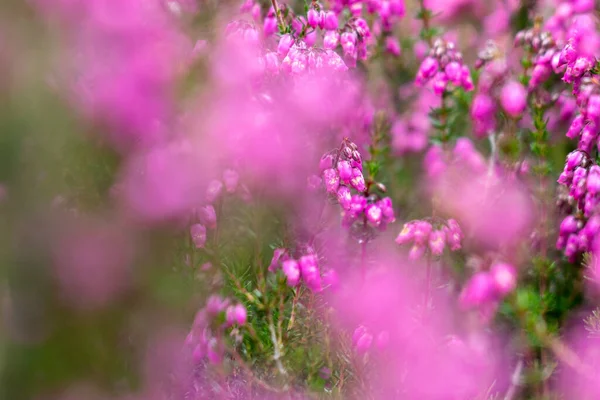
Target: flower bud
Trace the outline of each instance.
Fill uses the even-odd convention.
[[[337,173],[334,169],[330,168],[323,171],[323,180],[324,180],[327,192],[332,193],[336,193],[339,186],[340,180],[340,179]]]
[[[294,43],[294,41],[293,37],[289,34],[284,34],[280,39],[278,45],[277,52],[282,56],[286,56]]]
[[[351,192],[349,188],[345,186],[340,186],[337,192],[337,198],[340,205],[344,210],[346,210],[350,209],[351,204],[352,200],[352,196]]]
[[[323,28],[329,31],[333,31],[337,29],[339,24],[337,15],[332,11],[329,11],[325,13],[323,20]]]
[[[356,190],[360,192],[364,192],[366,190],[366,186],[362,172],[357,168],[353,168],[353,176],[350,183]]]
[[[517,281],[517,276],[515,268],[512,265],[504,263],[499,263],[493,265],[490,271],[496,290],[501,296],[504,296],[511,292],[515,289]]]
[[[352,168],[349,162],[350,161],[343,160],[338,162],[337,167],[340,179],[345,182],[348,182],[353,176]]]
[[[198,215],[202,223],[210,228],[215,229],[217,225],[217,218],[215,208],[211,205],[206,205],[208,206],[201,207],[198,212]]]
[[[234,306],[233,305],[229,306],[226,311],[226,321],[228,325],[232,325],[236,324],[241,326],[245,324],[247,319],[247,313],[245,308],[242,304],[238,304]]]
[[[382,220],[382,211],[380,207],[376,204],[369,204],[366,208],[365,212],[367,220],[374,226],[379,226]]]
[[[493,295],[495,290],[495,283],[491,275],[486,272],[479,272],[474,275],[471,278],[466,284],[460,296],[459,300],[462,306],[466,308],[483,305],[493,299]]]
[[[222,192],[223,188],[223,184],[218,180],[213,180],[209,182],[206,194],[206,199],[208,203],[212,203],[213,202],[219,197]]]
[[[314,9],[310,9],[307,14],[307,19],[308,25],[312,27],[312,28],[316,28],[321,22],[321,17],[320,13],[316,10]]]
[[[300,277],[300,269],[297,261],[293,259],[289,259],[284,261],[282,265],[282,270],[286,277],[288,286],[293,287],[298,285]]]
[[[600,193],[600,166],[594,164],[589,170],[587,178],[587,191],[593,195]]]
[[[429,236],[429,249],[433,255],[440,256],[443,252],[445,245],[446,239],[445,234],[443,230],[434,230]]]
[[[508,115],[514,117],[521,115],[526,108],[527,104],[527,91],[519,82],[511,81],[503,86],[500,96],[500,101],[503,108]]]
[[[268,269],[271,272],[275,272],[276,270],[279,266],[279,262],[286,253],[286,249],[280,248],[274,249],[274,253]]]
[[[201,224],[195,224],[190,227],[190,232],[192,240],[196,248],[204,248],[206,241],[207,237],[206,232],[206,228]]]

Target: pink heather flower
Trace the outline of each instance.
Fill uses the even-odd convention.
[[[211,295],[207,301],[206,308],[206,312],[210,314],[215,315],[219,313],[225,309],[229,303],[227,299],[223,299],[220,295]]]
[[[410,242],[414,239],[414,235],[415,227],[414,223],[405,223],[402,230],[395,239],[396,243],[402,245]]]
[[[340,179],[345,182],[348,182],[353,176],[352,168],[349,162],[350,161],[343,160],[338,162],[337,167]]]
[[[490,96],[486,94],[480,93],[474,98],[472,107],[471,114],[474,119],[483,120],[488,118],[494,114],[495,108],[494,103]]]
[[[566,170],[573,171],[577,167],[579,167],[584,159],[584,153],[580,151],[576,150],[574,151],[573,151],[567,155],[566,164],[565,166]]]
[[[236,324],[240,326],[245,325],[247,318],[247,312],[245,307],[242,304],[238,304],[234,306],[233,305],[229,306],[226,311],[226,320],[228,325],[232,325]]]
[[[325,33],[323,40],[323,46],[325,49],[329,49],[334,50],[337,46],[339,43],[339,39],[340,37],[338,32],[336,31],[329,31]]]
[[[417,76],[417,83],[422,83],[430,79],[438,72],[439,66],[438,61],[431,57],[426,57],[423,61],[418,71]]]
[[[458,86],[461,85],[462,79],[462,69],[460,64],[456,61],[451,61],[453,62],[448,63],[444,69],[444,71],[447,77],[453,84]]]
[[[495,288],[497,293],[502,296],[506,295],[514,290],[516,286],[517,280],[515,268],[511,265],[504,263],[499,263],[493,265],[490,270],[490,274],[494,283]]]
[[[341,186],[338,190],[337,195],[338,201],[340,205],[344,210],[348,210],[349,209],[351,204],[352,196],[351,192],[349,188],[345,186]]]
[[[415,221],[414,224],[414,228],[413,235],[415,243],[422,245],[426,244],[427,241],[432,230],[432,227],[430,223],[426,221]]]
[[[198,210],[198,215],[202,223],[212,229],[216,228],[217,224],[217,218],[215,209],[211,204],[206,206],[202,207]]]
[[[461,293],[459,300],[463,307],[468,308],[484,305],[493,299],[495,288],[495,282],[491,275],[487,272],[479,272],[474,275],[471,278],[466,284]]]
[[[527,91],[519,82],[513,81],[509,81],[502,89],[500,99],[501,105],[508,115],[515,117],[521,115],[526,108],[527,104]]]
[[[461,73],[462,71],[461,78],[461,85],[465,91],[471,91],[474,89],[474,85],[469,68],[465,65],[463,65],[462,68]]]
[[[425,251],[425,247],[424,245],[415,243],[411,248],[409,252],[409,259],[414,260],[416,260],[422,257]]]
[[[332,193],[336,193],[340,183],[340,179],[337,173],[334,169],[330,168],[323,171],[323,180],[324,180],[327,192]]]
[[[570,215],[563,219],[563,220],[560,225],[559,235],[562,236],[567,236],[578,231],[578,224],[577,219],[572,215]]]
[[[274,249],[274,253],[268,269],[271,272],[275,272],[279,266],[279,263],[282,258],[286,253],[286,249],[280,248]]]
[[[311,32],[308,32],[305,36],[304,41],[307,47],[312,47],[316,43],[317,37],[317,31],[315,30]]]
[[[483,136],[495,129],[495,105],[491,97],[484,93],[480,93],[475,96],[472,104],[471,113],[471,117],[473,118],[475,125],[475,134],[479,137]]]
[[[320,272],[318,266],[317,257],[313,254],[302,256],[299,261],[302,277],[307,287],[316,292],[321,291],[322,287]]]
[[[461,246],[461,243],[463,236],[461,229],[457,222],[453,219],[449,219],[445,230],[446,232],[446,239],[452,251],[460,250]]]
[[[221,363],[223,359],[223,354],[221,350],[218,348],[220,347],[218,343],[216,338],[211,338],[208,344],[207,351],[207,357],[208,359],[211,363],[216,365]]]
[[[595,195],[600,193],[600,167],[597,165],[593,165],[590,169],[587,178],[587,190],[590,194]]]
[[[204,248],[206,241],[207,237],[206,232],[206,228],[201,224],[195,224],[191,226],[190,230],[190,234],[196,248]]]
[[[349,209],[352,214],[357,215],[361,213],[366,209],[367,205],[367,198],[362,195],[358,194],[352,196],[351,204]]]
[[[212,180],[211,182],[210,180],[206,193],[206,199],[208,203],[212,203],[221,195],[223,188],[223,184],[218,180]]]
[[[199,363],[203,360],[206,354],[205,350],[205,346],[201,343],[200,343],[195,346],[192,355],[194,363],[198,364]]]
[[[323,19],[323,28],[329,31],[333,31],[337,29],[339,24],[337,16],[333,11],[327,11],[324,16]]]
[[[268,37],[272,35],[277,32],[278,28],[277,21],[275,17],[273,17],[269,16],[264,19],[264,23],[263,30],[265,37]]]
[[[531,78],[529,82],[529,88],[535,88],[546,81],[550,77],[552,70],[547,65],[543,64],[538,64],[534,67]]]
[[[322,23],[322,15],[318,11],[314,9],[310,9],[307,14],[307,19],[308,25],[309,25],[313,28],[315,28]]]
[[[366,190],[366,186],[362,172],[357,168],[353,168],[353,176],[350,183],[356,190],[360,192],[364,192]]]
[[[433,90],[436,95],[441,97],[446,90],[449,82],[447,75],[443,72],[438,72],[435,76],[433,80]]]
[[[442,254],[445,246],[446,236],[444,230],[435,230],[430,234],[429,239],[429,248],[432,254],[439,256]]]
[[[282,266],[282,270],[286,277],[288,286],[293,287],[298,285],[300,277],[300,270],[299,265],[297,261],[293,259],[288,259],[283,262]]]
[[[581,115],[577,115],[573,120],[566,134],[567,138],[574,139],[578,137],[582,130],[585,122],[584,117]]]
[[[385,223],[393,223],[395,220],[395,216],[391,198],[387,197],[385,197],[378,202],[378,204],[382,211],[383,216]]]
[[[385,41],[385,48],[387,52],[395,56],[399,56],[401,53],[401,49],[400,44],[396,38],[392,36],[388,36]]]
[[[381,223],[383,214],[381,208],[376,204],[369,204],[366,209],[365,212],[367,220],[374,226],[379,226]]]
[[[231,169],[228,169],[223,172],[223,181],[225,185],[227,193],[233,193],[236,191],[239,180],[239,174],[235,171]]]
[[[285,34],[280,38],[277,49],[278,54],[279,54],[284,57],[287,55],[291,48],[294,43],[294,38],[289,34]]]

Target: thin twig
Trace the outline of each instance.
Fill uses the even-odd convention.
[[[278,5],[277,0],[271,0],[272,5],[274,9],[277,19],[280,31],[280,32],[285,30],[285,24]]]
[[[280,343],[277,339],[275,328],[272,321],[272,318],[268,318],[270,319],[269,328],[271,335],[271,339],[273,344],[274,350],[273,360],[274,360],[281,375],[288,375],[282,364],[280,358],[281,358]]]
[[[521,375],[523,367],[523,361],[521,357],[516,366],[511,378],[511,383],[505,395],[504,400],[512,400],[517,393],[517,387],[520,386]]]
[[[296,307],[298,300],[300,296],[300,289],[298,288],[295,293],[292,304],[292,308],[290,317],[286,331],[290,332],[290,330],[294,324],[295,320],[295,315]]]

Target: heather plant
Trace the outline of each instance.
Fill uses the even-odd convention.
[[[437,0],[6,0],[0,7],[0,269],[1,273],[0,399],[29,399],[414,399],[435,400],[600,399],[600,82],[600,23],[595,0],[499,1]]]

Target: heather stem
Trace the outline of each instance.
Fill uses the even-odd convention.
[[[504,400],[513,400],[513,399],[517,393],[517,388],[520,384],[520,381],[523,368],[523,360],[519,359],[516,366],[511,378],[511,383],[504,397]]]
[[[278,5],[277,0],[271,0],[272,5],[274,9],[278,23],[280,32],[284,32],[285,30],[285,24]]]
[[[426,40],[430,48],[434,47],[433,46],[433,31],[430,26],[430,22],[432,15],[431,11],[425,7],[424,0],[419,0],[419,11],[418,16],[423,22],[423,26],[420,35],[422,39]]]

